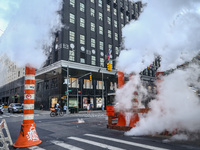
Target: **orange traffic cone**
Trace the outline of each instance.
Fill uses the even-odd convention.
[[[124,114],[120,113],[119,112],[118,119],[117,126],[126,126],[126,120]]]
[[[131,118],[129,126],[131,127],[135,127],[137,122],[139,121],[139,117],[138,113],[137,113],[133,114],[133,116]]]
[[[34,108],[35,90],[35,69],[30,67],[26,66],[25,75],[25,79],[24,98],[24,110],[23,123],[21,126],[21,130],[17,140],[13,145],[14,147],[19,148],[29,147],[37,145],[41,143],[42,142],[39,138],[36,132],[34,120]]]

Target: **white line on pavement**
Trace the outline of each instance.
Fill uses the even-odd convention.
[[[156,147],[154,146],[147,145],[134,142],[127,141],[118,139],[112,138],[101,136],[90,134],[84,134],[84,135],[98,138],[106,140],[108,140],[116,142],[130,145],[144,148],[154,150],[168,150],[168,149]]]
[[[80,148],[79,148],[72,145],[67,144],[61,141],[54,141],[56,140],[50,142],[58,146],[71,150],[85,150]]]
[[[96,142],[89,140],[83,139],[76,137],[68,137],[68,139],[70,139],[82,142],[97,146],[102,148],[106,148],[110,150],[125,150],[120,148],[119,148],[105,144],[99,143],[100,142]]]
[[[46,150],[37,146],[33,146],[28,148],[31,150]]]

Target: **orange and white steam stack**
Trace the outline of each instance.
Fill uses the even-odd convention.
[[[25,71],[25,78],[24,97],[24,108],[23,123],[21,126],[21,130],[17,140],[13,145],[13,146],[17,148],[21,148],[33,146],[40,144],[42,142],[39,138],[36,131],[35,127],[34,118],[34,108],[35,90],[35,68],[29,67],[31,66],[26,66]]]

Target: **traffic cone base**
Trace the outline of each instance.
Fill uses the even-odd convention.
[[[31,123],[33,124],[22,124],[21,126],[21,130],[17,140],[13,145],[15,148],[20,148],[29,147],[33,146],[38,145],[42,142],[39,138],[36,131],[35,127],[35,123]]]

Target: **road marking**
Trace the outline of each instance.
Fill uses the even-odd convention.
[[[106,140],[108,140],[116,142],[130,145],[144,148],[154,150],[168,150],[168,149],[156,147],[154,146],[147,145],[134,142],[127,141],[118,139],[112,138],[101,136],[90,134],[84,134],[84,135],[98,138]]]
[[[31,150],[47,150],[45,149],[41,148],[37,146],[33,146],[28,148]]]
[[[2,117],[9,117],[11,116],[7,116],[3,115]]]
[[[71,150],[85,150],[78,147],[71,145],[65,143],[61,141],[54,141],[56,140],[50,142],[58,146]]]
[[[76,137],[68,137],[68,139],[70,139],[82,142],[97,146],[102,148],[106,148],[110,150],[126,150],[124,149],[123,149],[116,147],[105,144],[99,143],[100,142],[96,142],[89,140],[83,139]]]

